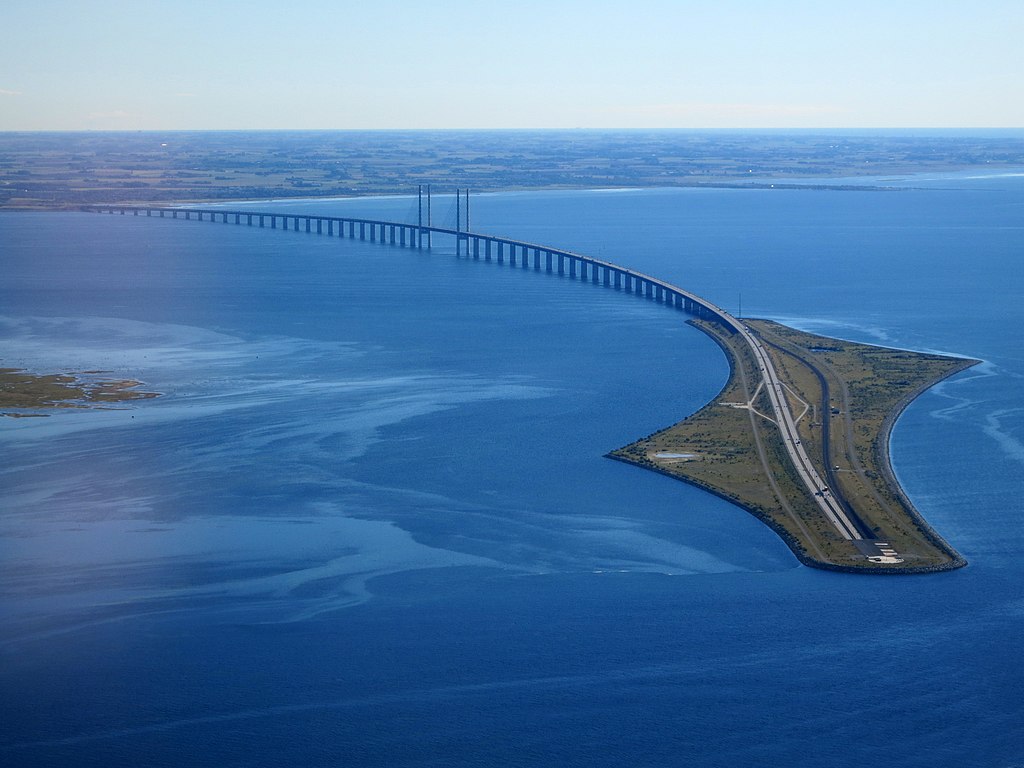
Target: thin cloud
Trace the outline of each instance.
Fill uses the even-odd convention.
[[[13,90],[0,88],[0,96],[17,96],[22,95],[22,92],[20,91]]]
[[[136,116],[123,110],[112,110],[114,111],[102,112],[93,112],[88,115],[88,120],[121,120],[132,119]]]
[[[620,114],[626,113],[638,115],[665,117],[723,116],[736,117],[781,117],[829,114],[839,114],[846,110],[829,105],[775,104],[739,103],[685,102],[679,103],[613,107],[609,111]]]

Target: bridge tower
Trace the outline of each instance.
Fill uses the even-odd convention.
[[[432,226],[431,213],[431,184],[426,184],[426,206],[427,220],[426,225],[427,229],[424,232],[423,209],[423,189],[424,185],[420,184],[418,188],[418,247],[423,248],[424,233],[426,236],[426,241],[428,250],[432,247],[432,234],[429,228]]]

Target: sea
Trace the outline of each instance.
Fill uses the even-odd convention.
[[[605,453],[682,419],[713,399],[729,375],[723,352],[676,310],[603,286],[456,254],[451,238],[436,236],[429,251],[242,225],[77,212],[0,214],[0,365],[38,372],[104,371],[162,396],[100,409],[62,409],[44,418],[0,418],[0,766],[617,766],[865,766],[1021,768],[1024,753],[1024,172],[973,172],[819,182],[807,188],[711,188],[509,192],[471,196],[471,229],[588,254],[668,280],[745,317],[766,317],[826,335],[983,361],[924,393],[898,418],[890,446],[895,472],[919,511],[970,563],[956,572],[900,577],[837,574],[803,567],[771,531],[739,507],[678,481],[604,458]],[[417,221],[416,196],[252,202],[225,208]],[[454,196],[432,196],[432,223],[455,226]]]

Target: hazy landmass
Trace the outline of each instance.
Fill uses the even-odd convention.
[[[526,189],[730,185],[871,175],[885,175],[984,167],[994,169],[1024,166],[1024,135],[885,135],[868,132],[776,132],[756,133],[665,131],[453,131],[51,132],[0,133],[0,208],[58,208],[98,202],[168,202],[407,193],[421,183],[486,191]]]

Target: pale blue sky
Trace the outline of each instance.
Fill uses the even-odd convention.
[[[767,0],[701,0],[545,1],[427,0],[155,1],[5,0],[0,11],[0,130],[71,129],[468,128],[1024,127],[1024,0],[858,0],[854,2]]]

